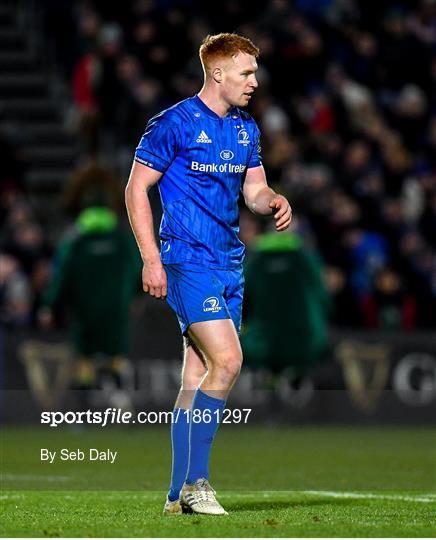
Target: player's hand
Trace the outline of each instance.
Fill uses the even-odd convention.
[[[144,261],[142,275],[143,291],[156,298],[166,299],[167,294],[167,276],[162,264],[160,261],[152,262],[148,262]]]
[[[290,205],[286,198],[281,195],[275,195],[269,203],[269,207],[273,209],[274,214],[274,218],[276,221],[276,231],[282,231],[286,230],[289,226],[291,222],[292,218],[292,210]]]

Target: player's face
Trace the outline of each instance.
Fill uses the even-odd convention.
[[[234,106],[243,107],[247,105],[258,84],[255,74],[258,68],[255,56],[240,52],[240,53],[229,60],[225,67],[223,74],[223,78],[221,88],[222,96],[230,106]]]

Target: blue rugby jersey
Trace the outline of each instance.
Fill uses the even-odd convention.
[[[162,203],[163,215],[160,227],[161,259],[164,264],[188,262],[219,269],[234,268],[242,263],[245,249],[238,237],[239,229],[238,198],[247,168],[261,166],[261,159],[259,153],[259,129],[250,115],[236,108],[232,109],[226,117],[221,118],[205,105],[197,95],[183,101],[153,117],[148,123],[135,154],[135,160],[164,174],[158,184]]]

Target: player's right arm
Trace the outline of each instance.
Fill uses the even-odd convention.
[[[125,192],[125,200],[129,219],[141,256],[143,263],[142,278],[144,291],[157,298],[164,298],[167,294],[167,280],[165,271],[162,264],[154,233],[153,217],[148,194],[151,187],[159,181],[162,176],[162,172],[153,169],[142,164],[135,160],[133,163],[128,183]]]

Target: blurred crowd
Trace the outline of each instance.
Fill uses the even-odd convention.
[[[290,197],[300,235],[323,258],[326,284],[333,298],[331,323],[339,327],[398,329],[435,328],[436,311],[436,0],[365,2],[361,0],[273,0],[269,2],[224,0],[219,4],[187,0],[135,0],[122,4],[97,1],[46,0],[43,4],[45,34],[55,54],[57,70],[70,89],[72,115],[84,154],[113,170],[126,182],[134,150],[150,116],[198,91],[203,81],[197,49],[206,34],[233,30],[251,38],[261,49],[258,76],[260,85],[249,107],[262,132],[262,155],[270,185]],[[5,222],[2,244],[0,283],[3,321],[16,325],[34,324],[40,293],[50,276],[51,243],[19,189],[2,192],[2,211]],[[263,224],[244,212],[241,221],[241,236],[249,243],[261,231]],[[11,159],[10,174],[20,178],[19,158]]]

